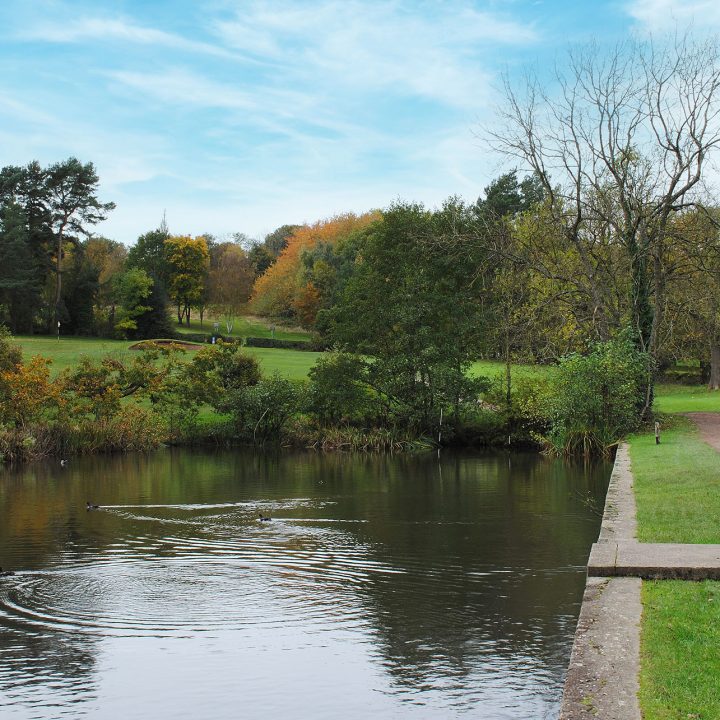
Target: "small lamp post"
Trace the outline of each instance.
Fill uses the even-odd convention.
[[[60,337],[60,332],[61,322],[59,321],[57,321],[57,338],[59,343]]]

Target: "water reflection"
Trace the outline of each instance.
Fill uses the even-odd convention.
[[[66,467],[38,465],[0,477],[0,564],[23,571],[0,581],[0,714],[11,718],[52,717],[276,717],[311,718],[422,717],[534,718],[555,717],[584,582],[584,563],[600,522],[592,501],[600,506],[610,468],[576,466],[522,454],[422,456],[340,456],[163,451],[152,455],[78,460]],[[87,499],[103,507],[87,513]],[[274,518],[260,523],[259,513]]]

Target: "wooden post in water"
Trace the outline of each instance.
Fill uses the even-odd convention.
[[[660,445],[660,426],[659,422],[656,421],[654,426],[655,432],[655,439],[656,445]]]

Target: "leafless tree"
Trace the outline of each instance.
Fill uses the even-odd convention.
[[[602,277],[594,250],[599,224],[611,229],[610,241],[622,247],[630,267],[629,296],[632,320],[640,347],[655,357],[664,304],[668,221],[672,216],[697,201],[709,160],[720,143],[720,55],[715,38],[695,44],[688,35],[664,44],[629,40],[607,51],[595,44],[571,51],[567,67],[556,69],[552,82],[545,84],[529,72],[518,87],[506,75],[504,87],[506,103],[501,110],[497,129],[487,131],[495,149],[524,163],[543,183],[554,220],[577,251],[586,278]],[[597,283],[589,289],[598,308],[603,308],[602,286]],[[645,401],[646,413],[651,407],[653,382],[650,376]]]

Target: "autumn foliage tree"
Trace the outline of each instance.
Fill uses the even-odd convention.
[[[199,303],[202,299],[208,271],[210,258],[207,241],[204,236],[193,238],[189,236],[170,236],[165,241],[166,256],[169,268],[169,285],[170,297],[177,307],[178,324],[182,324],[184,319],[189,326],[191,308]]]
[[[341,215],[307,226],[298,227],[287,240],[287,244],[276,261],[255,283],[251,300],[251,308],[260,315],[283,317],[296,320],[303,320],[306,324],[312,320],[317,309],[316,288],[311,287],[312,281],[305,278],[302,272],[302,254],[323,243],[333,246],[341,240],[356,231],[366,227],[381,216],[379,212],[370,212],[359,216],[352,213]]]
[[[209,304],[218,316],[222,317],[225,323],[228,334],[232,332],[233,319],[241,310],[248,300],[252,291],[254,276],[253,266],[246,252],[237,243],[221,243],[214,250],[208,277],[208,294]]]

